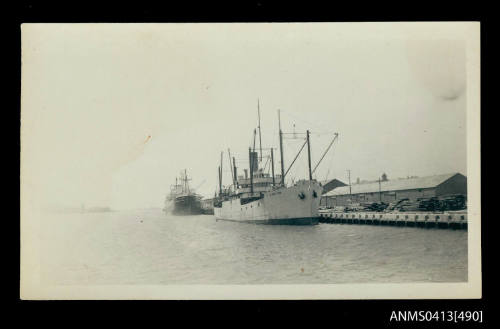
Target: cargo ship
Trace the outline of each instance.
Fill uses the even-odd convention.
[[[187,171],[185,169],[179,180],[177,177],[175,185],[172,185],[170,191],[165,200],[164,211],[166,213],[170,213],[174,215],[194,215],[203,214],[203,210],[201,202],[202,197],[200,195],[196,194],[194,190],[190,189],[188,182],[190,180],[187,175]],[[178,182],[180,179],[180,185]]]
[[[284,168],[283,151],[283,134],[280,121],[279,128],[281,167],[281,174],[275,175],[274,170],[274,155],[273,148],[268,149],[267,161],[263,168],[258,167],[263,158],[262,152],[260,124],[260,112],[258,104],[259,122],[258,126],[260,146],[260,156],[255,150],[256,129],[254,129],[254,135],[253,149],[249,147],[249,168],[244,170],[244,175],[237,176],[236,158],[232,157],[232,173],[233,183],[228,187],[222,187],[222,173],[223,153],[221,153],[221,163],[219,167],[219,192],[214,199],[214,214],[217,220],[277,225],[313,225],[318,224],[320,199],[323,187],[312,176],[314,170],[311,169],[310,132],[306,131],[304,144],[286,172]],[[289,186],[285,182],[285,177],[305,145],[307,145],[309,172],[309,179],[302,179]],[[271,174],[264,169],[270,161],[270,168]],[[322,159],[333,143],[334,139],[321,159]],[[228,150],[230,159],[231,159],[230,151]]]

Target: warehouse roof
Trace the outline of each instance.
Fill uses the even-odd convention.
[[[319,183],[323,186],[323,190],[322,194],[324,195],[329,192],[340,186],[345,186],[346,184],[341,181],[337,179],[329,179],[331,180],[326,180]]]
[[[422,177],[403,179],[399,179],[384,181],[380,182],[380,191],[392,191],[407,190],[429,188],[435,187],[446,181],[456,175],[462,175],[458,173],[452,173],[450,174],[446,174]],[[360,184],[355,184],[351,185],[352,194],[379,192],[379,181]],[[325,196],[332,196],[349,194],[349,185],[335,188],[335,189],[325,194]]]
[[[346,184],[345,183],[335,178],[333,179],[329,179],[321,181],[320,184],[323,186],[329,184],[327,183],[337,182],[342,184]]]

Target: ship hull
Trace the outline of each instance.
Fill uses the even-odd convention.
[[[174,215],[196,215],[203,214],[203,211],[199,197],[195,195],[188,195],[186,196],[182,196],[174,198],[173,207],[171,213]]]
[[[322,188],[316,181],[302,181],[293,186],[263,193],[262,198],[254,201],[242,204],[241,199],[236,198],[222,202],[221,207],[214,207],[214,213],[217,220],[222,220],[260,224],[275,225],[313,225],[318,224],[319,214],[318,210]]]
[[[300,218],[288,218],[278,219],[256,220],[236,220],[220,218],[216,218],[216,220],[235,222],[248,223],[254,224],[273,225],[318,225],[319,221],[318,217]]]

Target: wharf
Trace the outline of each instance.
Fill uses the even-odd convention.
[[[400,226],[407,226],[428,228],[435,227],[440,228],[467,229],[467,212],[446,212],[442,213],[428,212],[362,212],[335,212],[331,210],[319,210],[319,223],[326,223],[353,224],[383,225]]]

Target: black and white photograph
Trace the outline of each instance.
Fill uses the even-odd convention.
[[[21,299],[116,299],[438,299],[481,298],[480,89],[480,24],[476,22],[363,22],[352,23],[27,23],[21,25]]]

